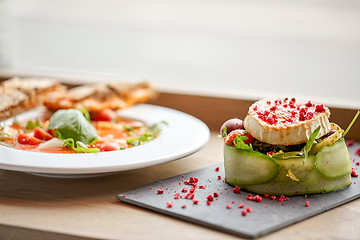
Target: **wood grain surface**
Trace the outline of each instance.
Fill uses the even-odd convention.
[[[116,198],[116,194],[134,189],[151,182],[222,162],[222,141],[217,138],[217,132],[220,125],[228,118],[245,116],[249,103],[248,101],[166,93],[162,93],[159,98],[152,103],[177,109],[191,114],[206,122],[212,131],[211,140],[202,150],[188,157],[168,163],[146,168],[128,171],[101,177],[80,179],[62,179],[43,177],[20,172],[0,170],[0,239],[82,239],[86,238],[103,239],[232,239],[240,239],[234,236],[179,220],[119,202]],[[360,235],[360,199],[286,228],[261,239],[358,239]],[[345,126],[350,122],[355,110],[332,109],[333,121]],[[352,129],[348,136],[360,141],[359,124]]]

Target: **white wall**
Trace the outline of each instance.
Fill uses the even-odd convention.
[[[10,30],[5,33],[12,40],[2,44],[2,49],[8,52],[5,70],[20,73],[29,73],[39,75],[67,76],[80,80],[113,79],[126,80],[148,79],[159,88],[164,90],[241,98],[258,98],[268,96],[291,96],[309,98],[336,106],[360,107],[360,1],[326,0],[247,0],[113,0],[18,0],[14,1],[6,0],[6,24]]]

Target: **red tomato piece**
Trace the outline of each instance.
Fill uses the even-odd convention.
[[[101,144],[99,148],[102,151],[109,151],[120,150],[120,145],[118,143],[114,142],[105,142]]]
[[[18,143],[26,145],[37,145],[43,142],[39,139],[35,137],[33,137],[23,133],[19,133],[17,138],[18,142]]]
[[[39,139],[47,141],[53,138],[53,136],[47,132],[41,129],[42,128],[35,127],[34,132],[34,137]]]
[[[225,140],[225,144],[229,145],[227,144],[233,143],[233,142],[237,135],[245,136],[249,138],[243,142],[246,144],[249,144],[254,142],[254,138],[245,130],[241,129],[237,129],[232,131],[226,136]]]
[[[112,121],[117,115],[113,110],[109,109],[105,109],[101,111],[91,120],[98,121]]]

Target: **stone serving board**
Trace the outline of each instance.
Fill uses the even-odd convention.
[[[125,193],[118,194],[118,199],[124,202],[191,222],[246,238],[256,238],[278,230],[285,227],[346,203],[360,197],[360,185],[359,178],[352,177],[352,185],[344,189],[338,191],[325,194],[319,194],[304,196],[290,196],[288,201],[281,202],[276,199],[266,198],[261,195],[263,201],[257,202],[246,199],[250,192],[241,190],[241,193],[233,193],[233,187],[224,182],[224,174],[223,163],[212,166],[155,182]],[[360,161],[360,157],[355,155],[355,151],[360,148],[360,143],[354,143],[349,149],[351,160],[356,172],[360,173],[360,166],[355,164]],[[183,182],[189,181],[190,177],[198,178],[197,187],[194,193],[194,199],[198,200],[198,204],[194,204],[193,200],[185,198],[192,186]],[[215,194],[215,192],[219,194],[208,206],[207,202],[207,196]],[[243,217],[242,211],[250,208],[253,210]],[[158,194],[158,189],[164,190],[162,194]],[[239,209],[239,203],[243,203],[244,207]],[[181,192],[184,188],[188,190],[187,192]],[[181,196],[177,199],[175,199],[176,194]],[[305,206],[308,200],[310,206]],[[170,208],[168,204],[172,205]]]

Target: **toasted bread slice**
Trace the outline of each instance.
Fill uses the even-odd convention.
[[[61,84],[52,79],[30,78],[18,78],[16,77],[5,81],[0,84],[0,121],[11,117],[17,114],[25,111],[42,104],[43,101],[49,93],[60,90],[61,88]]]
[[[44,103],[45,106],[52,110],[74,108],[81,109],[85,109],[92,113],[100,111],[107,108],[114,110],[126,108],[138,103],[146,102],[157,95],[157,91],[146,82],[134,83],[124,83],[112,82],[114,83],[109,83],[86,85],[79,86],[66,91],[59,92],[48,96]]]
[[[317,139],[330,131],[331,127],[329,120],[330,112],[328,108],[322,105],[312,104],[309,100],[308,102],[296,101],[293,97],[290,101],[287,97],[283,99],[263,99],[254,103],[250,108],[247,116],[244,121],[244,127],[252,136],[260,141],[274,145],[294,145],[306,142],[314,130],[319,126],[321,127]]]

